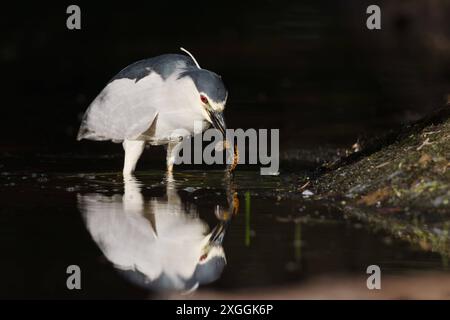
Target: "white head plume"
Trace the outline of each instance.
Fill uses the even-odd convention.
[[[197,61],[191,53],[187,50],[182,47],[180,47],[180,50],[188,54],[194,62],[199,69],[201,69],[201,68]]]

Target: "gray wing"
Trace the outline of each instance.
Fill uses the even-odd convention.
[[[127,139],[131,140],[140,139],[141,135],[149,130],[156,119],[160,109],[164,107],[165,82],[174,72],[195,67],[193,61],[187,56],[175,54],[168,54],[139,61],[125,68],[114,77],[90,105],[84,116],[79,130],[77,139],[108,140],[119,142]]]

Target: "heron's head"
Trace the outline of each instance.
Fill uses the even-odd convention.
[[[226,126],[223,113],[228,95],[227,90],[220,76],[213,72],[203,69],[184,71],[179,77],[189,77],[195,85],[196,91],[196,95],[198,95],[198,100],[199,106],[205,110],[208,116],[207,120],[212,123],[215,128],[219,130],[225,135]]]

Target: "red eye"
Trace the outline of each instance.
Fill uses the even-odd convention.
[[[203,95],[200,95],[200,98],[203,103],[206,104],[208,103],[208,99]]]

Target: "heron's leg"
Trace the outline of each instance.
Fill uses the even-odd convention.
[[[123,174],[124,176],[128,176],[132,174],[134,172],[137,162],[140,157],[145,146],[145,141],[135,140],[124,140],[123,145],[123,146],[125,153],[124,165],[123,170]]]
[[[174,164],[179,151],[182,144],[180,141],[171,141],[173,142],[169,142],[167,146],[167,155],[166,160],[167,166],[167,170],[170,174],[173,170],[173,164]]]

